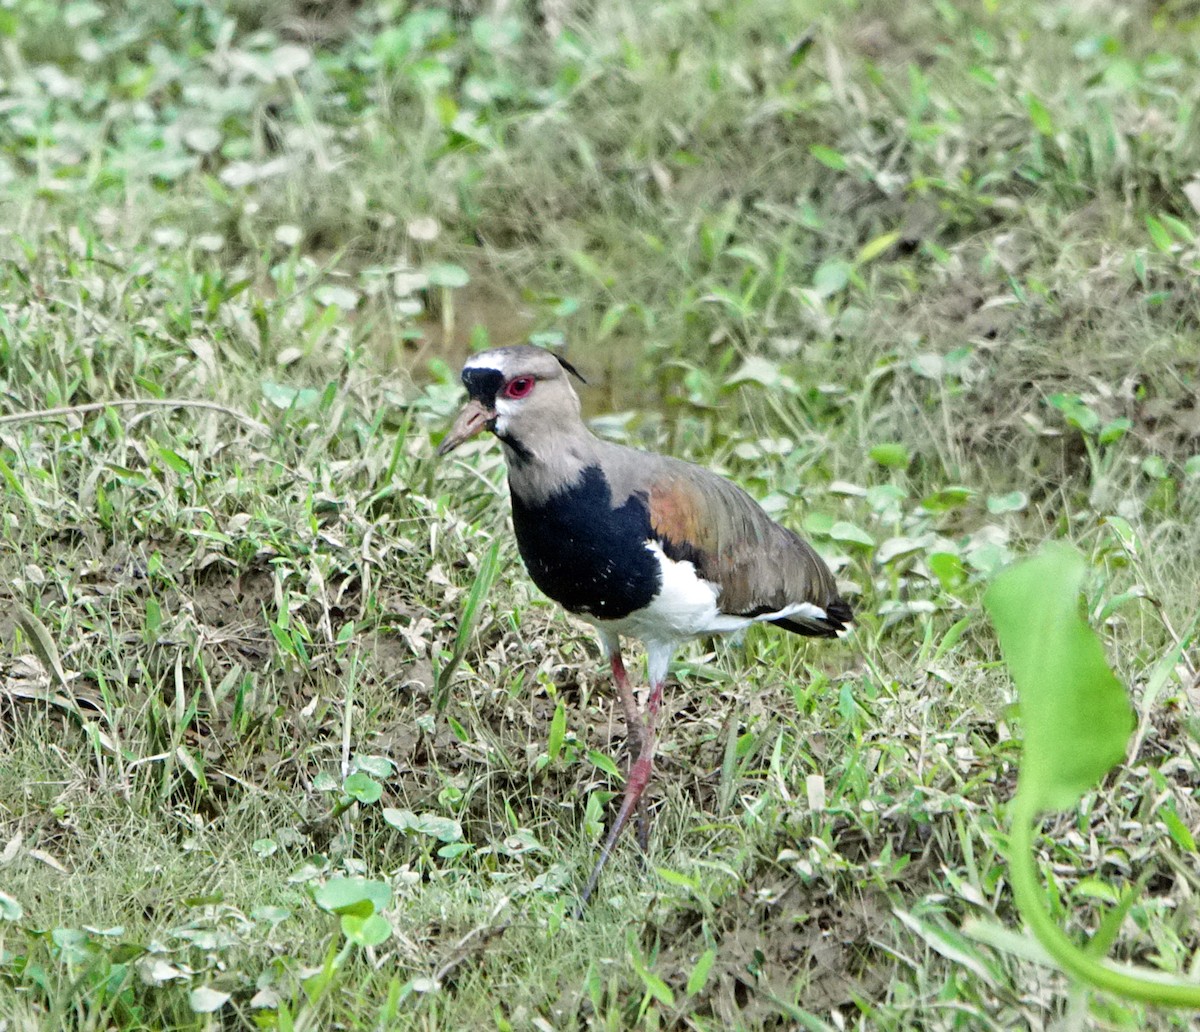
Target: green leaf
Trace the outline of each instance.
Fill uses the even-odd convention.
[[[818,161],[834,171],[844,171],[849,167],[846,158],[839,152],[823,145],[815,144],[810,146],[810,154]]]
[[[1141,464],[1141,469],[1144,474],[1153,479],[1163,480],[1169,478],[1169,471],[1166,463],[1160,455],[1148,455],[1143,460]]]
[[[896,536],[885,540],[876,552],[875,561],[881,565],[885,565],[897,559],[907,557],[923,550],[929,543],[929,536],[924,536],[917,538],[905,536]]]
[[[29,610],[19,603],[14,603],[16,620],[26,635],[29,644],[45,668],[52,674],[59,685],[70,693],[68,679],[62,665],[59,653],[53,637],[43,623]]]
[[[1036,96],[1031,93],[1026,95],[1026,105],[1031,122],[1038,133],[1048,137],[1053,136],[1055,132],[1055,126],[1050,112]]]
[[[663,867],[658,867],[655,872],[666,882],[671,885],[687,889],[694,892],[699,890],[699,882],[697,878]]]
[[[630,305],[620,302],[611,305],[606,309],[595,334],[595,340],[600,341],[609,337],[618,326],[629,310]]]
[[[1181,820],[1171,805],[1160,810],[1170,836],[1177,846],[1188,852],[1196,853],[1196,842],[1190,830]]]
[[[951,485],[926,496],[921,500],[921,507],[930,512],[944,512],[963,506],[974,496],[975,492],[971,489],[963,486]]]
[[[24,913],[22,905],[15,897],[11,896],[4,892],[0,892],[0,920],[11,921],[15,921],[20,920]]]
[[[909,366],[912,371],[921,377],[935,381],[943,378],[946,373],[946,363],[942,355],[931,353],[921,353],[914,356],[909,362]]]
[[[1146,227],[1152,242],[1157,249],[1164,253],[1170,253],[1174,242],[1170,233],[1160,220],[1148,214],[1145,219]]]
[[[378,779],[385,779],[391,776],[395,768],[393,761],[386,757],[377,755],[355,755],[354,760],[354,766],[357,771],[363,771]]]
[[[285,411],[294,407],[298,410],[313,409],[320,401],[322,393],[312,388],[294,388],[268,381],[263,381],[260,386],[263,398],[276,407]]]
[[[159,456],[167,466],[175,472],[183,476],[190,476],[193,472],[191,464],[174,450],[161,445],[156,445]]]
[[[954,623],[942,638],[939,643],[930,664],[937,664],[942,657],[953,648],[962,637],[970,626],[971,616],[964,616]]]
[[[566,711],[561,698],[557,703],[549,731],[547,751],[551,763],[557,761],[561,751],[565,734],[566,722]]]
[[[995,988],[998,981],[997,974],[988,958],[974,947],[968,938],[955,930],[918,917],[910,913],[898,909],[894,911],[899,920],[922,939],[933,950],[959,966],[970,971],[986,984]]]
[[[1067,422],[1089,436],[1095,434],[1100,430],[1100,418],[1078,395],[1062,393],[1053,394],[1048,400],[1050,404],[1061,411]]]
[[[943,589],[949,591],[962,586],[967,578],[966,569],[960,557],[952,553],[946,552],[938,552],[930,555],[928,561],[930,569],[939,582]]]
[[[804,518],[803,527],[808,534],[820,537],[829,536],[834,525],[833,517],[828,513],[812,511]]]
[[[322,284],[313,291],[313,298],[324,307],[335,307],[344,311],[352,311],[357,307],[360,297],[357,291],[343,286],[332,284]]]
[[[382,786],[368,774],[360,771],[347,777],[343,785],[343,790],[349,795],[360,803],[369,804],[378,801],[382,794]]]
[[[390,903],[392,891],[387,884],[358,877],[334,877],[314,891],[314,899],[318,906],[327,911],[341,914],[350,913],[364,916],[381,911]]]
[[[1138,535],[1128,520],[1118,516],[1106,516],[1103,523],[1111,530],[1118,539],[1122,548],[1135,558],[1139,556],[1142,550],[1142,545]]]
[[[156,636],[160,630],[163,622],[161,606],[157,600],[152,597],[147,597],[145,604],[145,626],[148,635],[152,637]]]
[[[694,996],[700,993],[706,984],[716,958],[716,951],[710,947],[704,951],[697,960],[688,978],[685,992],[689,996]]]
[[[590,749],[586,754],[589,761],[596,767],[610,776],[620,780],[622,777],[617,766],[611,758],[595,749]]]
[[[1196,236],[1191,226],[1187,223],[1167,213],[1161,213],[1158,218],[1175,239],[1190,244],[1195,244]]]
[[[484,601],[499,570],[499,541],[494,541],[480,562],[475,579],[463,608],[450,658],[437,674],[435,689],[435,709],[440,714],[448,703],[451,678],[466,653],[475,625],[481,614]]]
[[[674,994],[668,985],[655,973],[649,970],[634,943],[630,940],[629,947],[629,955],[632,966],[640,978],[648,994],[665,1007],[674,1007],[675,1003]]]
[[[1114,443],[1122,438],[1132,427],[1132,421],[1126,417],[1120,417],[1109,422],[1102,427],[1098,436],[1099,443],[1103,445]]]
[[[329,792],[336,791],[339,786],[335,777],[331,772],[325,771],[320,771],[313,778],[313,789],[320,792]]]
[[[359,946],[377,946],[391,938],[392,929],[387,920],[378,914],[361,915],[355,914],[344,914],[341,918],[341,926],[343,933],[349,941]]]
[[[780,366],[776,363],[760,356],[751,356],[743,362],[740,367],[726,378],[724,386],[732,386],[745,382],[755,382],[767,387],[775,387],[780,383],[782,372]]]
[[[462,826],[457,820],[432,813],[417,815],[411,811],[392,808],[384,808],[381,813],[387,823],[404,832],[413,832],[432,836],[446,843],[456,842],[463,838]]]
[[[456,719],[453,715],[447,715],[447,722],[452,732],[458,741],[465,744],[471,741],[471,735],[461,722]]]
[[[12,491],[16,494],[29,509],[35,509],[35,502],[26,491],[21,480],[0,456],[0,479],[7,483]]]
[[[993,495],[988,497],[987,504],[988,511],[993,514],[1000,514],[1019,511],[1025,508],[1028,503],[1028,497],[1024,492],[1014,491],[1003,495]]]
[[[214,1013],[222,1008],[230,998],[230,993],[221,991],[206,986],[202,986],[189,991],[189,1005],[194,1013],[203,1014]]]
[[[821,264],[814,273],[813,280],[813,287],[821,297],[829,297],[843,290],[849,284],[851,269],[849,263],[839,259],[831,259]]]
[[[994,950],[1043,967],[1055,967],[1055,961],[1043,945],[1033,936],[1012,931],[996,922],[970,917],[962,923],[962,932],[966,937],[985,944]]]
[[[1155,873],[1152,868],[1146,867],[1135,883],[1127,886],[1114,905],[1105,912],[1099,926],[1084,947],[1085,952],[1093,957],[1103,957],[1116,941],[1125,918]]]
[[[875,539],[865,530],[848,521],[836,521],[830,530],[829,535],[832,539],[843,543],[856,544],[868,547],[874,547],[876,543]]]
[[[899,238],[900,234],[896,232],[889,232],[876,237],[863,246],[856,259],[856,264],[865,265],[881,255],[891,248]]]
[[[1108,666],[1100,640],[1079,614],[1079,596],[1085,572],[1084,560],[1073,547],[1059,543],[1046,546],[1037,557],[1019,562],[998,575],[984,596],[984,605],[995,627],[1005,661],[1018,690],[1020,715],[1024,729],[1023,756],[1018,783],[1018,795],[1028,795],[1037,811],[1069,808],[1123,757],[1133,723],[1133,713],[1124,688]]]
[[[905,468],[909,463],[909,454],[907,448],[902,444],[894,442],[888,442],[873,446],[868,453],[872,461],[886,468]]]

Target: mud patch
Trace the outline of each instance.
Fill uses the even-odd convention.
[[[699,928],[705,927],[705,939],[714,943],[717,957],[703,992],[690,998],[692,1015],[714,1021],[719,1028],[791,1028],[796,1007],[822,1016],[850,1007],[857,1013],[857,1001],[878,999],[889,986],[889,964],[882,963],[892,917],[892,905],[882,892],[866,887],[836,896],[825,887],[806,886],[776,869],[768,869],[719,904],[715,912],[675,911],[669,924],[650,933],[661,943],[655,968],[684,998],[687,981],[701,950]]]
[[[205,650],[219,660],[220,665],[227,668],[237,661],[253,668],[262,668],[270,659],[273,649],[265,625],[265,615],[274,600],[274,575],[268,568],[254,568],[244,571],[226,571],[211,567],[198,576],[192,590],[190,603],[201,632]]]

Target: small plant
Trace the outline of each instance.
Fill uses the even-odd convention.
[[[1115,445],[1123,439],[1132,427],[1132,421],[1124,416],[1105,422],[1085,398],[1078,394],[1068,393],[1056,393],[1048,399],[1051,406],[1058,410],[1068,425],[1078,431],[1087,453],[1092,485],[1093,500],[1099,500],[1099,493],[1104,491],[1104,483],[1112,472],[1116,459]]]
[[[1046,909],[1033,858],[1033,832],[1038,817],[1045,812],[1070,808],[1124,756],[1134,717],[1125,689],[1106,662],[1100,640],[1079,615],[1079,597],[1085,570],[1083,558],[1069,545],[1057,544],[999,574],[983,600],[996,629],[1004,656],[1018,690],[1020,713],[1025,735],[1017,792],[1012,811],[1008,861],[1015,902],[1040,942],[1065,972],[1099,988],[1142,1002],[1200,1009],[1200,983],[1150,970],[1116,966],[1097,959],[1095,945],[1108,945],[1138,894],[1130,891],[1110,912],[1090,948],[1082,949],[1065,936]]]
[[[314,892],[316,905],[339,918],[339,932],[332,936],[321,966],[304,980],[303,987],[305,998],[293,1020],[281,1004],[280,1025],[298,1030],[321,1027],[319,1016],[323,1003],[340,980],[344,979],[351,955],[358,949],[371,949],[388,941],[393,933],[391,926],[381,913],[390,903],[393,891],[387,884],[358,877],[339,877],[331,879]]]

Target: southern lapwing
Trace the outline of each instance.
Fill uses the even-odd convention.
[[[844,632],[853,615],[826,564],[800,536],[773,521],[746,492],[701,466],[600,440],[588,430],[568,374],[580,376],[568,362],[536,346],[491,349],[471,357],[460,374],[470,398],[437,451],[442,456],[487,428],[500,439],[507,465],[514,527],[519,551],[535,584],[552,599],[596,627],[624,709],[632,759],[622,803],[579,902],[585,905],[620,833],[634,811],[651,776],[657,719],[670,656],[686,638],[742,631],[753,623],[768,623],[801,635],[832,638]],[[650,690],[643,715],[627,680],[621,652],[622,635],[645,643]],[[645,822],[639,821],[640,836],[645,846]]]

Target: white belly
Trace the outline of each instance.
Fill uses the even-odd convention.
[[[639,639],[644,642],[673,643],[696,636],[735,632],[743,629],[753,622],[752,618],[722,614],[717,606],[718,586],[698,576],[691,561],[676,561],[667,557],[658,542],[648,542],[646,547],[658,560],[661,573],[661,587],[647,607],[621,618],[608,620],[589,619],[603,630]]]

